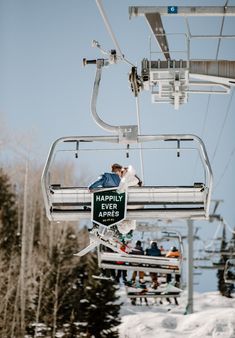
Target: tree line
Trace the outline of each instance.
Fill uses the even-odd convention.
[[[217,273],[218,285],[218,289],[221,295],[230,298],[232,298],[232,294],[234,291],[234,284],[232,283],[226,283],[225,278],[224,280],[225,270],[225,265],[228,259],[230,258],[229,253],[231,253],[231,257],[234,258],[235,248],[235,232],[233,233],[232,238],[228,241],[226,234],[226,228],[224,224],[222,235],[220,249],[221,254],[220,255],[219,264],[224,267],[223,269],[219,269]]]
[[[87,245],[88,241],[88,233],[86,227],[79,227],[79,223],[63,222],[49,222],[46,217],[41,193],[40,180],[41,169],[31,167],[27,161],[25,165],[14,169],[14,176],[12,169],[0,168],[0,306],[0,337],[5,338],[46,337],[56,337],[59,331],[62,337],[76,338],[81,337],[118,337],[117,327],[120,323],[119,313],[120,307],[120,302],[116,294],[117,287],[114,282],[110,280],[106,281],[95,279],[91,276],[99,274],[96,253],[91,253],[81,258],[72,255]]]

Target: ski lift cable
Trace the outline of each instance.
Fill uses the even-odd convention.
[[[219,49],[220,51],[221,38],[219,38],[218,41],[217,49],[216,54],[216,60],[218,59]],[[220,31],[220,36],[222,36],[224,24],[225,18],[225,16],[222,16],[222,19]],[[226,13],[227,8],[229,0],[226,0],[225,4],[224,5],[224,12]]]
[[[231,228],[231,227],[224,219],[224,223],[228,230],[233,234],[235,234],[235,230]]]
[[[203,139],[205,133],[206,127],[206,123],[208,118],[210,102],[211,98],[211,94],[209,94],[208,97],[206,108],[206,110],[204,116],[203,124],[202,128],[201,137]],[[195,177],[197,167],[198,163],[198,158],[196,158],[193,172],[193,177]]]
[[[96,0],[96,3],[100,13],[105,25],[108,32],[114,44],[114,45],[118,52],[121,59],[122,60],[127,63],[133,66],[134,66],[134,64],[128,60],[127,60],[122,52],[118,42],[112,29],[108,18],[105,12],[102,2],[102,0]]]
[[[227,119],[229,114],[232,101],[234,95],[234,91],[233,91],[230,97],[227,107],[226,113],[224,117],[224,118],[220,131],[219,136],[217,140],[216,146],[213,154],[211,162],[213,163],[214,160],[218,149],[224,129]]]
[[[202,130],[201,134],[201,138],[203,138],[205,133],[206,125],[209,112],[209,108],[211,99],[211,94],[208,95],[208,100],[207,102],[205,115],[204,117]]]
[[[137,95],[136,100],[136,106],[137,122],[138,130],[138,134],[141,135],[141,129],[140,116],[139,99]],[[143,144],[139,143],[140,162],[141,172],[141,179],[144,183],[144,169],[143,156],[143,152],[142,145]]]
[[[209,94],[207,103],[205,116],[204,118],[202,132],[201,137],[203,137],[205,132],[205,128],[209,111],[209,109],[211,98],[211,94]],[[215,60],[218,60],[218,57],[220,49],[221,38],[219,38],[218,41],[217,47]],[[225,16],[223,16],[222,19],[220,31],[220,36],[222,36],[224,24],[225,18]],[[225,3],[224,8],[225,12],[228,4],[229,0],[228,0]]]
[[[205,126],[209,110],[209,107],[211,98],[211,94],[209,94],[208,99],[206,110],[205,118],[204,119],[202,133],[202,138],[205,132]],[[216,58],[214,59],[218,60],[218,57],[220,48],[221,38],[219,38],[218,41],[216,54]],[[220,32],[220,36],[222,36],[224,24],[225,16],[223,16],[222,19],[221,27]],[[225,10],[226,8],[229,0],[227,0],[224,6]]]
[[[214,193],[220,184],[226,173],[228,169],[232,159],[235,152],[235,147],[234,147],[230,154],[229,158],[220,177],[215,185],[214,191]]]
[[[224,128],[228,115],[234,92],[233,90],[231,97],[230,95],[229,103],[228,104],[226,113],[222,124],[219,135],[214,152],[212,158],[212,163],[213,163],[216,153],[218,149],[221,138]],[[218,58],[218,56],[220,48],[221,38],[219,38],[217,47],[216,56],[216,61]],[[222,36],[223,28],[224,26],[225,16],[223,16],[222,19],[220,32],[220,36]],[[226,0],[225,5],[224,3],[224,8],[225,14],[228,4],[229,0]]]
[[[211,100],[211,95],[213,94],[209,94],[208,97],[207,106],[206,104],[206,109],[204,117],[203,125],[201,135],[201,137],[202,139],[205,133],[206,127],[206,125],[209,113],[209,109]],[[218,42],[217,47],[215,60],[218,60],[219,51],[220,51],[221,38],[218,38]],[[223,16],[222,19],[220,30],[220,36],[222,36],[224,26],[225,16]],[[224,10],[226,13],[226,11],[228,4],[229,0],[226,0],[225,4],[224,5]],[[198,160],[196,160],[194,171],[194,173],[195,173],[198,162]],[[213,162],[214,157],[213,157],[212,162]],[[189,31],[189,27],[188,25],[188,29]],[[215,152],[214,155],[212,155],[215,156]]]
[[[208,245],[204,245],[204,248],[207,250],[214,245],[215,239],[216,239],[222,224],[224,223],[221,221],[220,221],[217,227],[212,240],[211,241]]]

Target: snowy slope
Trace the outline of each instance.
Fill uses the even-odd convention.
[[[192,338],[218,337],[225,338],[235,338],[235,298],[230,299],[220,296],[218,292],[212,292],[197,294],[194,295],[194,313],[190,315],[184,315],[186,304],[187,304],[186,293],[179,299],[179,306],[174,305],[170,305],[163,299],[163,305],[159,305],[159,299],[156,305],[149,299],[149,306],[135,306],[131,305],[129,300],[126,299],[124,287],[119,290],[122,302],[124,303],[121,311],[122,323],[119,327],[119,338],[179,338],[183,337]]]

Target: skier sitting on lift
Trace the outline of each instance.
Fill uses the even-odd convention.
[[[134,186],[136,185],[141,186],[142,182],[136,174],[135,176],[135,171],[132,166],[126,167],[124,167],[119,164],[116,163],[112,165],[111,169],[111,173],[106,172],[100,176],[99,177],[96,181],[89,185],[88,189],[91,191],[94,189],[98,188],[119,187],[118,191],[122,191],[129,186]]]
[[[166,255],[166,257],[171,258],[180,258],[181,256],[181,255],[178,249],[177,249],[174,245]],[[180,275],[176,274],[175,277],[175,286],[178,287],[180,286]],[[172,280],[172,276],[171,274],[167,274],[167,283],[170,283]],[[175,304],[178,305],[179,305],[176,297],[174,297]],[[165,299],[170,303],[171,303],[170,299],[168,298]]]
[[[144,283],[144,272],[142,271],[136,272],[138,271],[133,271],[131,285],[135,287],[137,274],[139,274],[139,284],[140,288],[142,288],[144,293],[146,290],[146,286]],[[144,252],[141,241],[139,240],[137,240],[137,241],[134,248],[130,251],[130,254],[139,255],[144,255]],[[136,305],[136,298],[131,298],[131,301],[132,305]],[[147,305],[148,305],[148,301],[146,297],[144,297],[145,303]],[[140,296],[140,301],[142,305],[142,299]]]
[[[120,173],[121,181],[118,189],[121,193],[122,192],[127,188],[130,186],[142,186],[142,182],[139,177],[135,174],[135,170],[134,169],[131,165],[127,167],[123,167]]]
[[[119,186],[121,180],[121,176],[122,166],[118,164],[113,164],[111,168],[112,173],[106,172],[100,176],[98,178],[96,181],[89,185],[88,189],[91,191],[94,189],[99,188],[104,188],[115,187]]]
[[[151,247],[146,249],[146,255],[149,256],[161,256],[161,250],[159,249],[156,241],[152,241],[151,243]],[[155,289],[157,289],[158,285],[158,277],[156,272],[150,272],[150,274],[152,281],[152,287]]]
[[[135,247],[130,251],[130,254],[137,255],[144,255],[144,251],[142,247],[142,244],[140,240],[137,240]],[[144,278],[144,273],[143,271],[139,271],[139,281],[142,282],[143,282]],[[132,281],[135,282],[136,280],[137,275],[137,271],[133,271],[132,277]]]
[[[142,186],[142,182],[139,177],[135,174],[135,169],[131,166],[127,166],[129,167],[123,167],[121,171],[117,173],[119,174],[120,173],[121,181],[118,187],[118,192],[124,192],[128,187],[133,186]],[[125,234],[130,234],[131,231],[135,230],[136,226],[136,221],[127,219],[118,225],[118,229],[120,233]]]

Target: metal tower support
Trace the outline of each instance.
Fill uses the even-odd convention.
[[[189,314],[193,313],[193,268],[194,264],[193,255],[193,222],[190,218],[187,222],[188,230],[188,259],[187,278],[187,286],[188,290],[187,301],[186,313]]]
[[[130,6],[129,9],[129,17],[136,16],[142,16],[148,13],[158,13],[162,16],[172,15],[177,16],[187,16],[185,17],[192,16],[235,16],[235,6],[200,6],[202,7],[192,6]]]
[[[226,85],[234,85],[235,83],[235,61],[221,60],[192,60],[194,61],[189,61],[189,70],[190,76],[194,78],[198,78],[202,80],[204,76],[205,80],[213,82],[222,83]]]

